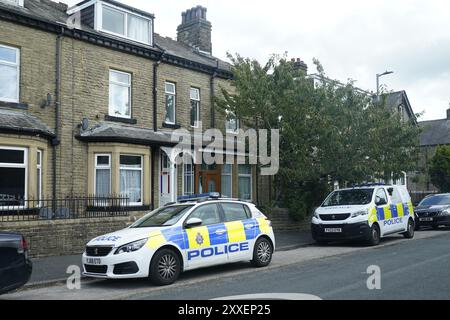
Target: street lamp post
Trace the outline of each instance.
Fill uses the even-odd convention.
[[[380,91],[379,78],[385,75],[393,74],[395,72],[391,71],[387,71],[381,74],[377,74],[376,77],[376,82],[377,94],[377,98],[379,95]]]

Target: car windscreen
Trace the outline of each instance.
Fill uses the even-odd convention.
[[[368,204],[371,202],[374,189],[354,189],[350,190],[343,190],[335,191],[326,199],[322,205],[322,207],[340,206],[353,205],[363,205]]]
[[[436,195],[434,196],[428,197],[422,200],[419,204],[419,206],[429,206],[446,205],[450,205],[450,195]]]
[[[192,205],[178,205],[176,206],[171,206],[160,208],[152,212],[140,219],[130,226],[130,228],[143,228],[152,227],[171,226],[177,223],[182,216],[190,209],[194,206]]]

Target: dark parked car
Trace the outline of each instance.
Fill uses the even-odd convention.
[[[24,285],[29,281],[32,271],[32,264],[28,256],[28,245],[26,239],[20,234],[14,233],[0,232],[0,294],[16,289]]]
[[[416,219],[416,227],[419,228],[423,226],[430,226],[435,229],[439,228],[439,226],[450,226],[450,194],[438,194],[429,196],[423,199],[415,209]]]

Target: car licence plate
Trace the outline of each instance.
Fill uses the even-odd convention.
[[[427,217],[429,218],[420,218],[419,221],[424,222],[432,222],[433,220],[433,218],[431,217]]]
[[[342,233],[342,228],[325,228],[325,233]]]
[[[101,265],[102,263],[101,264],[101,259],[99,258],[86,258],[86,263],[90,265]]]

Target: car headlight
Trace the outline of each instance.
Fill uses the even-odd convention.
[[[370,210],[367,209],[363,210],[352,213],[351,217],[354,218],[359,216],[363,216],[368,215],[369,211]]]
[[[140,240],[139,240],[122,246],[117,249],[114,254],[117,255],[117,254],[133,252],[138,250],[142,248],[147,242],[148,238]]]
[[[441,211],[440,214],[442,216],[450,216],[450,208],[448,208],[446,209]]]
[[[313,216],[314,218],[319,219],[319,215],[316,210],[315,212],[314,210]]]

